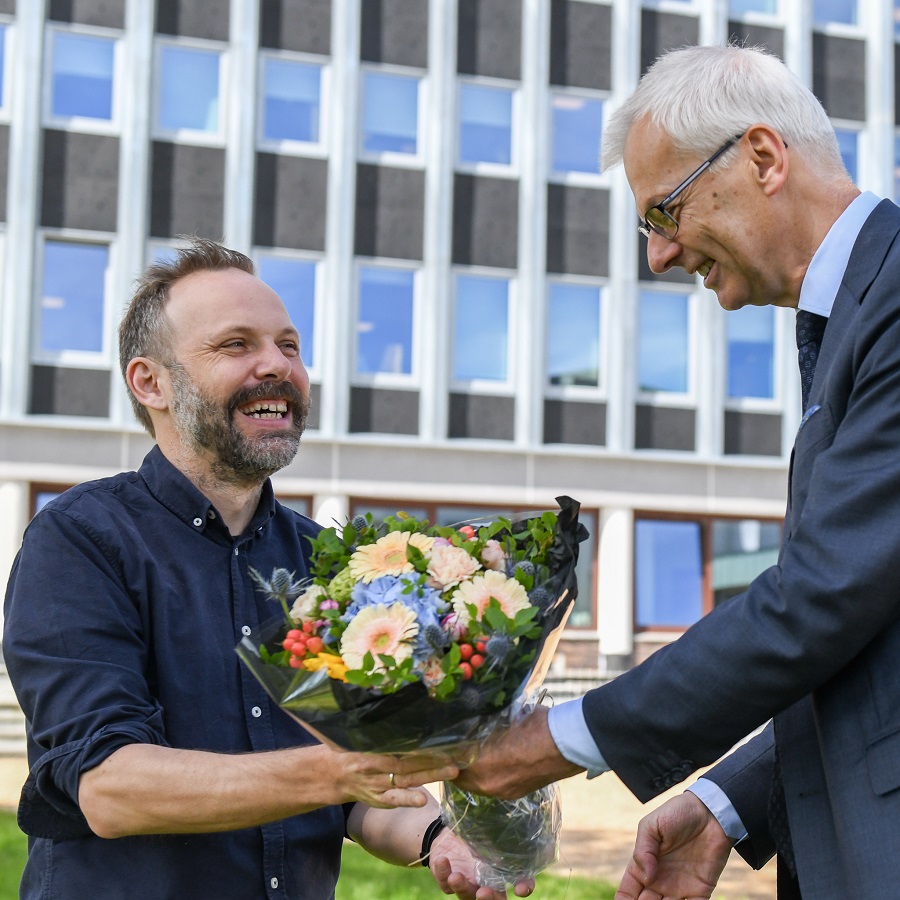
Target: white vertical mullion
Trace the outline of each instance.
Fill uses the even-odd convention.
[[[715,45],[724,43],[727,38],[728,26],[729,0],[700,0],[700,22],[699,41],[701,45]]]
[[[150,121],[147,111],[151,108],[154,22],[153,6],[141,0],[127,0],[125,11],[125,35],[123,41],[124,65],[120,67],[119,101],[118,110],[121,123],[117,212],[118,229],[115,268],[112,283],[112,297],[122,300],[114,306],[112,319],[117,327],[124,309],[124,299],[129,297],[134,279],[144,267],[150,156]],[[117,353],[114,349],[110,412],[111,421],[121,426],[134,424],[126,386],[116,370]]]
[[[785,40],[784,44],[785,60],[787,67],[797,75],[808,87],[812,88],[812,3],[805,0],[783,0],[785,8]]]
[[[329,155],[327,189],[326,259],[324,305],[330,314],[321,319],[324,348],[322,370],[320,429],[325,436],[340,437],[348,432],[350,368],[353,359],[352,344],[355,333],[353,314],[354,304],[354,234],[359,78],[360,0],[346,0],[332,5],[332,72],[330,105],[335,114],[330,116]]]
[[[544,304],[546,243],[547,95],[549,75],[549,3],[545,0],[524,0],[522,14],[521,98],[518,137],[520,168],[518,226],[518,272],[515,313],[514,343],[510,357],[514,362],[515,414],[515,443],[524,448],[542,444],[541,413],[545,369],[543,331],[539,325]]]
[[[41,73],[43,69],[44,29],[44,2],[19,3],[15,31],[14,61],[11,68],[12,84],[10,117],[7,242],[5,255],[4,296],[0,341],[0,414],[4,419],[21,417],[25,413],[31,352],[23,352],[23,348],[30,348],[30,326],[34,297],[34,254],[40,196],[41,162]]]
[[[869,147],[864,168],[865,181],[859,185],[884,197],[893,197],[894,135],[894,14],[893,3],[888,0],[877,0],[866,6],[862,13],[867,17],[866,28],[866,130],[865,141]]]
[[[646,250],[638,242],[637,219],[632,195],[621,164],[610,174],[609,288],[604,297],[608,310],[604,320],[609,328],[603,345],[607,355],[603,361],[607,396],[607,447],[616,454],[633,450],[636,389],[636,351],[638,300],[637,254]],[[611,111],[622,104],[637,86],[640,72],[640,42],[635,39],[612,41],[612,92],[608,105]],[[639,36],[641,6],[631,0],[614,0],[612,7],[612,34]]]
[[[425,120],[421,130],[425,143],[425,203],[421,295],[418,300],[422,320],[421,337],[420,415],[419,436],[426,441],[443,441],[447,435],[451,346],[450,257],[453,198],[453,169],[455,153],[457,0],[429,0],[428,19],[428,101]]]

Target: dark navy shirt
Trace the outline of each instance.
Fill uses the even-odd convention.
[[[4,657],[27,722],[30,773],[19,806],[19,823],[31,837],[20,897],[74,900],[232,900],[332,897],[339,870],[345,811],[336,805],[258,828],[204,835],[164,835],[101,839],[92,834],[78,806],[79,777],[124,745],[135,742],[227,753],[270,750],[314,742],[310,736],[272,701],[233,651],[243,635],[281,612],[252,584],[248,566],[267,574],[278,565],[306,575],[309,543],[319,526],[276,502],[269,481],[252,522],[241,536],[233,539],[211,503],[154,447],[139,470],[76,486],[49,504],[30,523],[10,577],[5,604]]]

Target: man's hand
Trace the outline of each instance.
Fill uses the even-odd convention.
[[[371,807],[380,808],[405,807],[421,807],[427,804],[427,792],[420,787],[426,784],[454,779],[459,773],[458,767],[443,754],[419,754],[400,757],[360,753],[334,752],[335,762],[339,768],[336,777],[343,796],[339,802],[361,801]]]
[[[463,790],[507,800],[516,799],[551,783],[584,771],[561,755],[551,735],[547,719],[548,709],[538,705],[533,712],[512,724],[509,728],[496,731],[486,742],[474,763],[461,772],[455,783]]]
[[[430,860],[430,869],[437,884],[445,894],[454,894],[461,900],[504,900],[507,896],[506,891],[500,891],[484,886],[479,887],[475,872],[478,859],[467,845],[453,834],[449,829],[445,828],[437,837],[432,845]],[[516,883],[514,890],[516,897],[529,897],[534,889],[534,880],[529,878]]]
[[[686,792],[665,803],[640,821],[632,860],[628,864],[614,900],[704,900],[710,898],[734,844],[733,840],[726,836],[720,824],[703,803],[692,793]]]

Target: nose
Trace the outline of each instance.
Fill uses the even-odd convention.
[[[255,363],[255,375],[259,380],[287,381],[291,374],[293,363],[296,358],[287,356],[281,347],[275,341],[267,341],[260,347]]]
[[[677,240],[669,240],[651,231],[647,241],[647,257],[649,267],[654,274],[664,274],[677,264],[675,261],[681,252],[681,246]]]

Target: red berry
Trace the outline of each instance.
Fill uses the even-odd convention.
[[[472,677],[472,669],[471,665],[467,662],[461,662],[459,666],[461,672],[464,680],[470,680]]]
[[[286,637],[282,642],[281,646],[282,646],[284,650],[290,651],[294,645],[295,639],[290,637]]]
[[[303,632],[298,629],[290,629],[286,635],[286,639],[291,639],[295,640],[299,638],[303,637]]]
[[[484,654],[486,651],[486,641],[482,640],[476,641],[475,647],[479,654]]]
[[[306,645],[307,651],[312,654],[317,654],[321,652],[324,647],[324,642],[319,636],[312,636],[307,640]]]
[[[296,668],[300,668],[304,665],[302,661],[299,657],[293,656],[288,661],[290,667]]]
[[[475,654],[471,656],[470,662],[471,666],[475,669],[480,668],[484,664],[485,660],[484,656],[480,654]]]
[[[297,657],[301,657],[305,655],[307,651],[307,643],[300,641],[296,641],[291,648],[291,653]]]
[[[312,634],[315,628],[314,623],[310,621],[308,621],[303,624],[302,629],[306,634]]]
[[[462,660],[468,660],[472,655],[474,651],[472,645],[467,643],[463,643],[459,645],[460,655]]]

